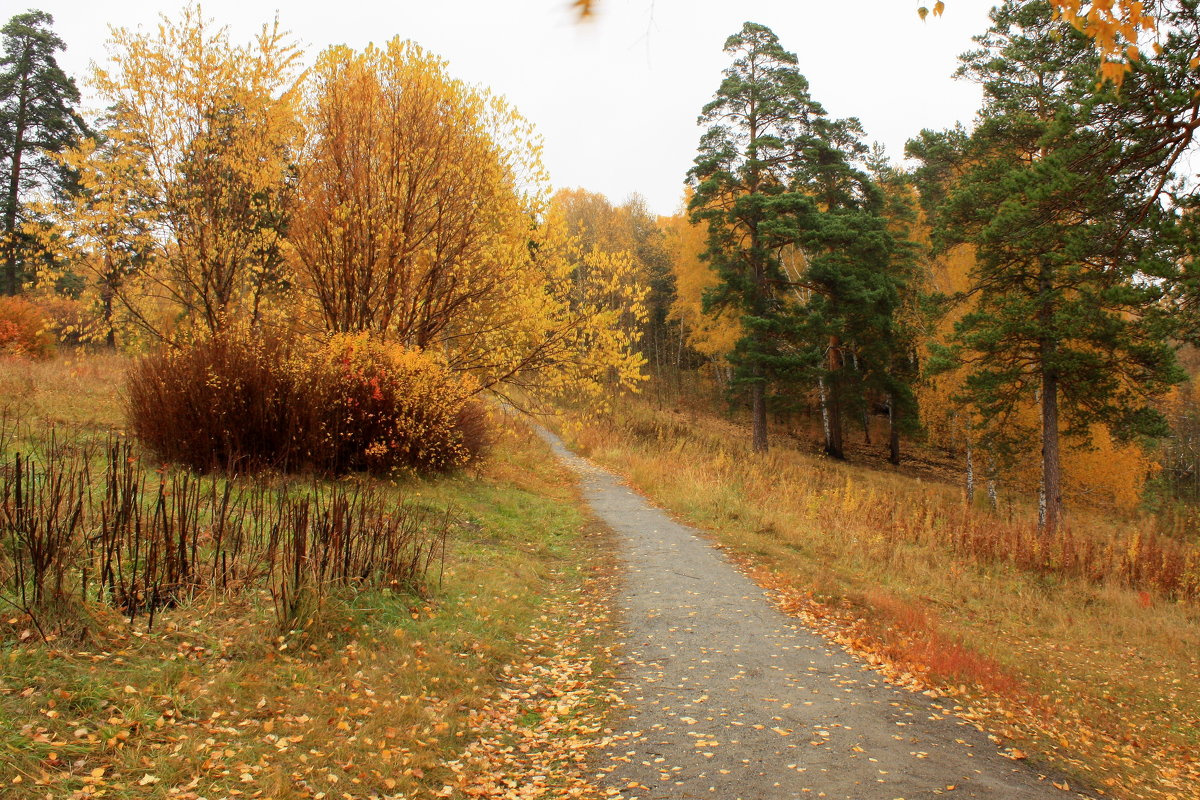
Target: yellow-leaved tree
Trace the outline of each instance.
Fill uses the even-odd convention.
[[[153,33],[116,28],[110,42],[110,65],[95,70],[92,85],[111,111],[103,148],[89,143],[65,157],[79,172],[86,194],[66,220],[102,263],[113,241],[135,238],[147,247],[136,279],[118,287],[127,309],[149,330],[163,337],[192,324],[217,331],[231,315],[255,321],[265,315],[269,302],[282,291],[282,242],[291,196],[291,164],[298,130],[293,112],[300,51],[276,23],[264,26],[253,42],[235,45],[225,28],[215,28],[195,6],[187,6],[175,21],[164,17]],[[127,213],[131,205],[138,209],[132,220]]]
[[[54,210],[55,225],[45,230],[48,246],[57,246],[65,252],[55,261],[69,264],[84,280],[80,299],[86,306],[77,328],[59,331],[80,341],[104,343],[111,347],[138,337],[138,317],[149,313],[143,300],[149,293],[147,268],[157,244],[153,236],[156,215],[146,200],[153,195],[145,163],[129,148],[114,146],[113,140],[87,139],[60,156],[61,162],[78,175],[78,191],[63,199]],[[57,276],[45,276],[44,284],[51,285]]]
[[[580,237],[571,234],[562,218],[551,214],[537,233],[531,263],[538,285],[512,287],[516,290],[501,310],[513,321],[509,329],[500,331],[498,351],[508,358],[488,364],[483,371],[485,383],[523,387],[535,396],[571,401],[573,405],[595,409],[606,409],[613,394],[622,390],[636,390],[645,378],[646,358],[637,348],[641,328],[646,319],[648,287],[637,281],[638,265],[628,250],[612,252],[586,247]],[[481,358],[488,360],[493,349],[486,345],[475,348]],[[496,335],[481,329],[483,343]]]
[[[714,316],[703,312],[703,294],[719,282],[717,275],[701,257],[707,246],[707,228],[690,222],[686,214],[681,213],[662,220],[676,285],[676,296],[670,310],[671,318],[680,322],[686,335],[688,344],[716,364],[722,365],[742,334],[739,320],[732,314]]]
[[[290,272],[320,328],[340,332],[364,331],[434,353],[453,369],[475,375],[478,387],[504,393],[518,385],[534,395],[600,400],[615,387],[634,387],[641,380],[643,361],[635,346],[645,314],[645,294],[629,252],[587,248],[566,230],[562,218],[546,212],[547,177],[540,161],[541,143],[531,125],[501,98],[449,76],[445,61],[398,37],[382,47],[330,48],[321,55],[306,84],[301,113],[305,134],[297,165],[297,201],[288,232]]]
[[[360,52],[338,46],[322,52],[307,84],[304,103],[305,145],[299,161],[298,202],[289,230],[294,272],[327,329],[335,332],[366,331],[424,349],[442,343],[459,318],[498,297],[527,260],[531,214],[539,208],[544,177],[537,158],[539,144],[529,124],[500,99],[448,76],[445,62],[411,42],[393,39],[382,48],[371,46]]]

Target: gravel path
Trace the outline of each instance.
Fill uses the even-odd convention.
[[[580,476],[586,498],[597,515],[618,533],[626,572],[619,599],[624,635],[618,686],[626,704],[613,721],[616,742],[595,761],[598,781],[624,798],[644,800],[782,800],[786,798],[829,798],[837,800],[913,800],[937,796],[1007,800],[1090,797],[1053,787],[1054,778],[1000,755],[997,746],[971,725],[944,713],[925,696],[891,688],[854,658],[776,610],[762,591],[700,537],[627,488],[611,474],[570,453],[554,436],[544,433],[557,455]]]

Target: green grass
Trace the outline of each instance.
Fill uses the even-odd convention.
[[[280,637],[269,593],[262,586],[227,595],[205,591],[158,615],[152,634],[94,602],[72,612],[86,621],[74,634],[42,644],[29,634],[29,621],[13,610],[0,610],[0,796],[14,800],[94,791],[110,798],[223,797],[260,791],[267,797],[431,796],[461,781],[450,766],[478,736],[501,688],[555,648],[556,638],[581,628],[571,609],[607,561],[605,537],[583,513],[571,477],[519,421],[500,416],[500,438],[490,460],[471,471],[424,481],[404,480],[388,488],[430,509],[452,508],[454,516],[444,567],[435,566],[421,595],[380,590],[331,592],[302,635]],[[0,373],[0,406],[28,421],[56,423],[64,432],[120,427],[120,356],[79,356],[44,364],[6,363]],[[595,660],[596,698],[602,697],[605,631],[601,624],[582,645]]]

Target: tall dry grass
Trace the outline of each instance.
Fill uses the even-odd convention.
[[[1112,519],[1078,510],[1053,538],[1039,532],[1035,512],[1006,516],[966,503],[960,490],[953,487],[815,458],[784,445],[754,456],[745,442],[729,438],[727,428],[697,424],[698,418],[638,405],[626,405],[618,422],[596,423],[580,429],[577,442],[588,452],[632,448],[647,459],[636,468],[649,475],[669,460],[671,471],[681,470],[718,515],[724,505],[734,506],[755,517],[757,526],[786,540],[809,541],[808,531],[821,530],[825,538],[882,560],[891,560],[900,546],[942,549],[957,562],[984,566],[1005,565],[1029,572],[1068,577],[1154,593],[1170,600],[1200,601],[1200,545],[1161,534],[1157,522],[1149,516]]]

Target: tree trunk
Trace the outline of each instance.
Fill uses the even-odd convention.
[[[16,224],[19,200],[23,150],[25,146],[24,135],[27,123],[28,81],[27,75],[22,75],[17,114],[14,122],[13,137],[8,193],[6,200],[4,227],[4,293],[15,296],[20,290],[19,272],[17,263]],[[26,61],[30,57],[27,52]]]
[[[975,479],[973,455],[973,450],[969,441],[966,447],[966,495],[968,504],[972,504],[974,499],[975,487]]]
[[[1046,368],[1043,359],[1041,401],[1042,423],[1042,461],[1043,487],[1045,498],[1045,511],[1042,532],[1047,537],[1053,536],[1057,531],[1062,519],[1061,471],[1058,411],[1058,377],[1052,370]],[[1045,346],[1051,354],[1055,351],[1053,344]]]
[[[766,405],[765,400],[765,387],[761,381],[756,381],[751,388],[752,441],[753,452],[764,453],[768,450]]]
[[[829,425],[826,446],[826,454],[834,458],[845,459],[843,440],[841,404],[836,380],[828,390],[828,409]],[[828,353],[828,369],[831,374],[835,373],[842,368],[840,349],[837,337],[831,337]]]
[[[865,389],[862,396],[861,415],[861,422],[864,433],[864,444],[868,446],[873,444],[871,435],[870,424],[870,416],[869,401]],[[861,372],[856,352],[851,348],[850,353],[853,369],[857,376],[857,380],[861,380]]]
[[[888,461],[894,465],[899,465],[901,462],[900,452],[899,413],[894,398],[889,398],[889,454]]]
[[[1040,532],[1048,538],[1056,534],[1062,518],[1061,473],[1060,455],[1057,358],[1057,340],[1054,333],[1054,302],[1052,274],[1044,263],[1039,276],[1039,303],[1037,318],[1039,324],[1040,388],[1040,400],[1042,423],[1042,514],[1039,523]]]
[[[825,382],[823,377],[818,377],[819,398],[823,430],[823,442],[826,448],[828,448],[831,434],[828,404],[828,394]]]

